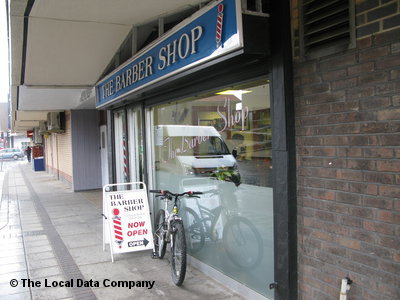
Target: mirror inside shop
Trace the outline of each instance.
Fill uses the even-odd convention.
[[[272,143],[269,84],[267,80],[250,85],[230,88],[200,97],[155,106],[151,110],[153,142],[153,180],[155,188],[169,190],[176,192],[190,191],[199,191],[204,193],[198,198],[186,198],[181,202],[180,213],[184,221],[188,251],[191,256],[263,295],[273,298],[273,293],[268,288],[268,284],[274,279],[272,176]],[[161,204],[155,201],[156,206]]]

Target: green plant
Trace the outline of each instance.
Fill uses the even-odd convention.
[[[238,186],[241,184],[241,180],[239,171],[237,169],[233,169],[226,167],[218,167],[217,170],[213,171],[210,176],[217,179],[217,180],[222,181],[232,182],[236,185],[234,186]]]

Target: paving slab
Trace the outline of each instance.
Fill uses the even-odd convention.
[[[25,255],[24,249],[22,248],[14,248],[16,249],[11,249],[5,250],[1,249],[0,252],[0,257],[4,258],[11,257],[18,255]]]
[[[103,262],[109,262],[110,260],[110,254],[106,252],[103,252],[101,247],[98,245],[95,246],[83,247],[80,248],[70,249],[70,252],[75,261],[79,266],[87,264],[95,264]]]
[[[11,255],[13,256],[5,257],[0,257],[0,266],[5,266],[6,264],[13,263],[21,263],[25,262],[25,255]]]
[[[55,226],[56,229],[61,236],[72,236],[79,235],[87,233],[92,233],[92,231],[90,227],[85,223],[73,223],[71,224],[67,224],[59,225]]]
[[[26,239],[26,236],[24,242],[25,246],[30,247],[42,247],[49,246],[50,244],[47,238],[45,239],[40,239],[38,234],[35,239],[29,240]],[[45,237],[47,236],[42,235]]]
[[[0,296],[6,297],[6,296],[14,294],[18,294],[30,292],[28,287],[24,287],[21,285],[20,285],[16,287],[12,287],[8,282],[6,283],[1,283],[0,286]]]
[[[80,234],[71,236],[62,236],[62,238],[67,247],[71,249],[78,248],[86,247],[90,246],[94,246],[98,247],[99,243],[102,243],[101,239],[95,234],[91,233],[82,233],[84,234]]]
[[[0,284],[9,284],[11,279],[17,279],[26,278],[28,273],[27,272],[26,270],[22,270],[24,271],[12,272],[10,271],[6,273],[2,274],[0,274]],[[2,266],[3,268],[3,265]]]
[[[42,287],[38,288],[32,288],[32,295],[34,299],[62,299],[73,296],[69,288],[65,287],[53,286],[53,284],[61,282],[63,282],[66,280],[61,276],[48,276],[50,277],[42,278],[38,278],[38,282],[39,281],[42,283]]]
[[[51,276],[60,276],[62,273],[58,265],[55,266],[38,268],[33,268],[29,269],[29,277],[34,278],[48,278]]]
[[[0,300],[31,300],[32,298],[30,291],[25,291],[27,292],[17,293],[10,294],[4,295],[6,296],[0,294]]]
[[[28,251],[27,255],[27,259],[29,260],[40,261],[47,259],[50,259],[55,258],[53,251],[45,251],[43,252],[29,253]]]
[[[41,268],[48,267],[58,266],[58,262],[56,258],[49,258],[45,259],[39,260],[34,260],[32,259],[28,260],[28,265],[29,269]]]

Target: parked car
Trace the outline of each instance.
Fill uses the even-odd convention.
[[[12,158],[16,160],[24,157],[24,152],[21,150],[17,148],[6,148],[8,149],[4,149],[0,150],[0,159],[10,159]]]

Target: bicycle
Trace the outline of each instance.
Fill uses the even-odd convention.
[[[246,269],[252,268],[256,266],[260,263],[263,256],[263,250],[262,237],[254,225],[251,221],[231,211],[226,211],[226,221],[223,227],[222,240],[224,249],[227,255],[232,262],[239,267]],[[200,215],[197,214],[192,208],[188,207],[182,208],[182,214],[184,217],[185,224],[188,234],[186,237],[186,241],[189,250],[193,253],[200,251],[203,247],[207,238],[215,242],[219,240],[219,234],[216,228],[219,219],[223,211],[223,206],[221,205],[211,209],[201,205],[197,199],[196,202]],[[219,194],[219,190],[211,190],[203,194]]]
[[[154,240],[154,250],[151,257],[161,259],[165,256],[167,242],[170,243],[171,263],[171,274],[174,285],[181,286],[184,280],[186,272],[186,255],[187,257],[185,234],[182,219],[178,214],[179,210],[179,199],[184,196],[193,197],[198,197],[197,195],[203,194],[200,192],[195,192],[191,191],[182,193],[173,193],[167,190],[151,190],[148,192],[159,194],[155,197],[160,197],[164,202],[164,209],[160,209],[157,213],[155,221]],[[172,212],[168,211],[168,201],[174,201]]]

